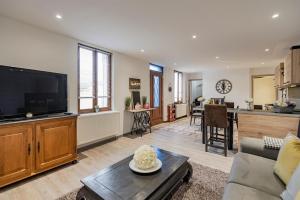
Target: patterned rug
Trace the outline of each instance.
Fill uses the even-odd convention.
[[[193,175],[189,183],[185,183],[179,187],[178,191],[173,194],[172,200],[217,200],[222,199],[224,189],[228,176],[228,174],[221,171],[200,165],[201,164],[191,163],[193,167]],[[71,192],[60,198],[57,200],[94,200],[93,198],[89,198],[83,199],[77,198],[78,193],[84,193],[86,192],[84,188],[81,188]]]

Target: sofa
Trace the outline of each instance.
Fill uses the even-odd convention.
[[[283,182],[273,173],[273,168],[275,164],[279,151],[280,150],[273,150],[264,148],[264,143],[262,139],[250,138],[243,138],[240,143],[240,152],[236,154],[233,163],[227,184],[224,191],[223,200],[280,200],[280,194],[285,190],[285,186]]]

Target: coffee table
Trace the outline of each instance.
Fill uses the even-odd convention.
[[[90,197],[85,199],[124,200],[136,200],[149,199],[154,200],[168,199],[178,188],[183,182],[188,182],[193,172],[192,166],[188,162],[188,157],[157,148],[155,148],[159,159],[162,161],[162,168],[158,171],[151,174],[138,174],[129,169],[129,163],[133,157],[132,155],[93,175],[87,177],[81,180],[84,185],[84,189],[89,192],[78,194],[82,196],[77,196],[77,200],[86,196]]]

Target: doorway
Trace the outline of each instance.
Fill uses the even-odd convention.
[[[197,79],[193,80],[189,80],[189,104],[192,105],[192,104],[198,97],[202,97],[203,93],[202,92],[202,88],[203,84],[202,79]]]
[[[273,75],[255,75],[257,76],[252,76],[252,93],[253,101],[254,105],[255,105],[262,108],[267,104],[272,104],[275,102],[276,98],[276,92],[274,80],[275,76]]]
[[[153,109],[154,108],[156,109],[152,111],[151,118],[151,124],[154,125],[161,123],[163,120],[163,81],[162,77],[163,73],[162,71],[158,71],[150,70],[150,105]]]

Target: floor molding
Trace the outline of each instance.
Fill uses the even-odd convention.
[[[120,136],[119,136],[110,136],[99,140],[97,140],[83,144],[77,146],[77,152],[80,153],[87,150],[103,145],[113,141],[117,140]],[[121,134],[121,136],[121,138],[122,136]]]

